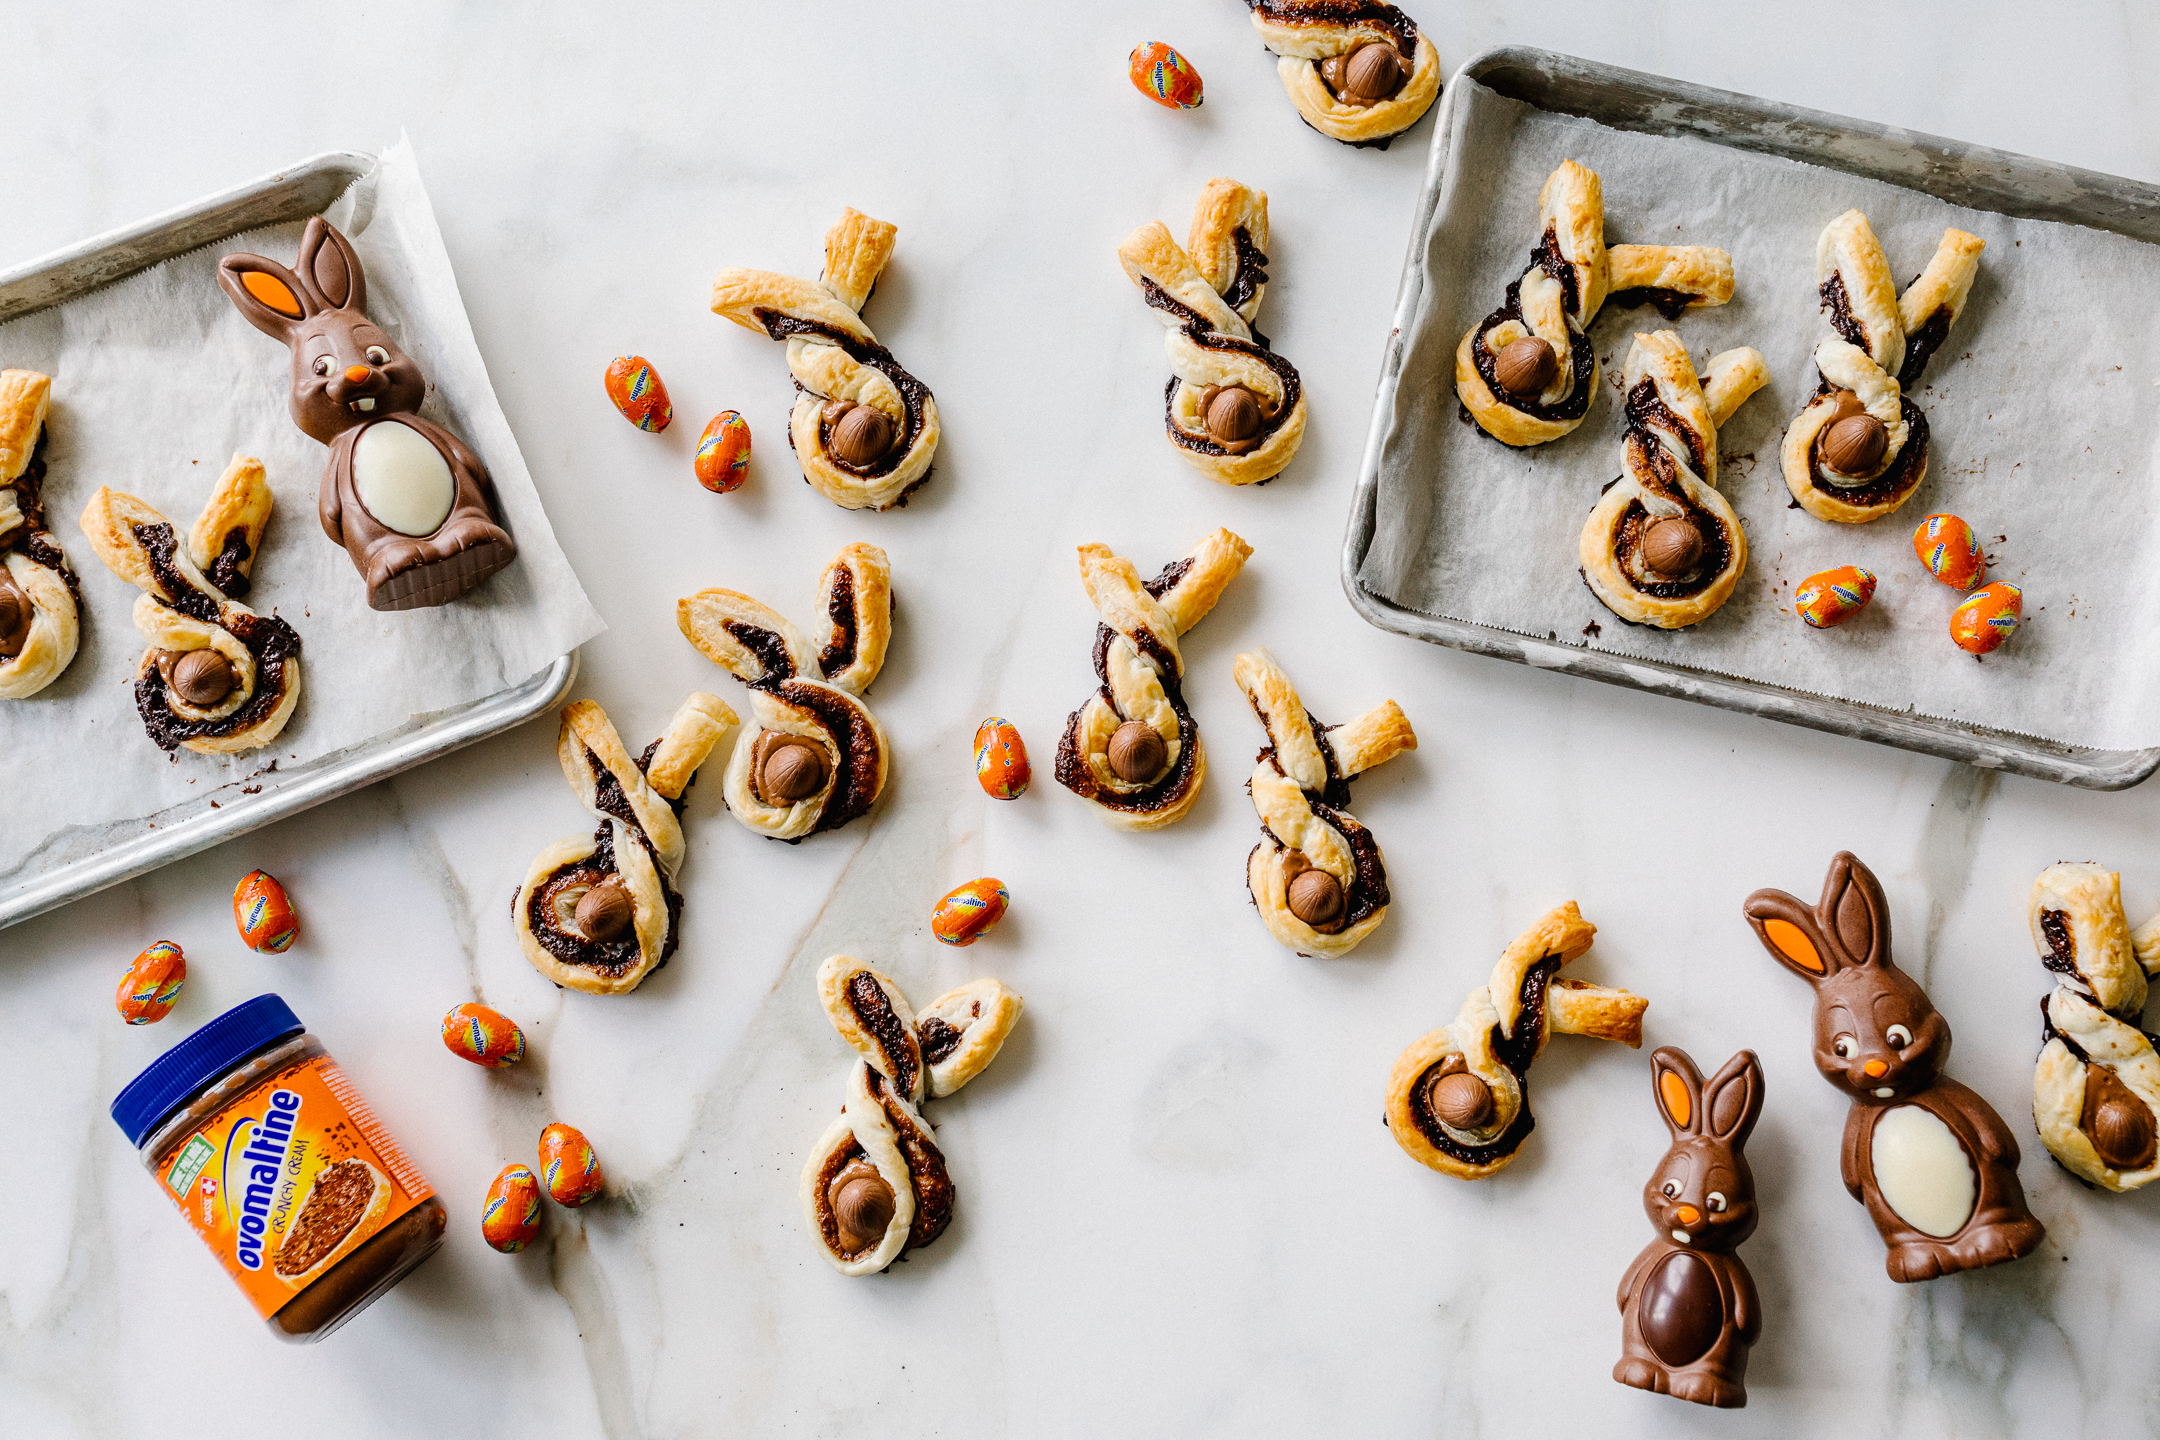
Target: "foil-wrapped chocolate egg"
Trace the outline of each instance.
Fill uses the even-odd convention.
[[[1979,538],[1967,522],[1952,513],[1928,516],[1913,533],[1913,547],[1920,561],[1934,578],[1959,591],[1970,591],[1985,575],[1986,563]]]
[[[607,396],[620,413],[640,430],[651,432],[664,431],[672,421],[673,411],[667,389],[652,364],[641,355],[618,356],[607,366],[604,381]]]
[[[1016,799],[1027,790],[1031,774],[1025,745],[1016,728],[1002,717],[990,717],[979,726],[974,739],[975,768],[978,781],[984,791],[993,798],[1004,800]]]
[[[504,1253],[517,1253],[537,1238],[540,1230],[540,1185],[532,1169],[522,1165],[510,1165],[498,1175],[487,1191],[481,1218],[482,1236],[492,1248]]]
[[[297,919],[284,887],[266,871],[251,871],[236,886],[232,899],[235,923],[243,942],[251,949],[261,953],[282,953],[293,944],[297,936]]]
[[[579,1207],[596,1198],[603,1190],[604,1178],[597,1156],[588,1141],[575,1127],[559,1122],[546,1126],[540,1138],[538,1152],[540,1171],[548,1196],[557,1203],[569,1207]]]
[[[526,1056],[526,1040],[520,1027],[492,1008],[476,1003],[466,1003],[453,1008],[443,1018],[441,1032],[445,1046],[462,1059],[488,1068],[501,1068],[521,1062]]]
[[[168,941],[160,941],[143,950],[132,962],[117,988],[115,1002],[120,1015],[129,1025],[144,1025],[162,1020],[170,1011],[185,982],[186,966],[181,946]]]
[[[990,876],[966,882],[942,898],[934,908],[931,923],[934,936],[942,943],[957,946],[971,945],[996,926],[1006,913],[1010,894],[1000,881]]]
[[[694,471],[701,485],[711,492],[724,494],[740,486],[746,478],[751,455],[751,432],[744,418],[737,411],[727,410],[715,416],[702,433],[694,459]]]
[[[1151,100],[1168,108],[1184,110],[1199,107],[1203,101],[1203,83],[1198,73],[1182,55],[1170,46],[1159,41],[1146,43],[1132,50],[1129,59],[1129,75],[1134,86]]]
[[[2018,586],[2005,582],[1996,582],[1974,593],[1955,607],[1950,617],[1950,630],[1953,641],[1960,648],[1975,655],[1989,654],[2007,640],[2020,626],[2022,607],[2022,591]]]
[[[1794,608],[1799,617],[1812,628],[1826,628],[1840,624],[1860,612],[1869,602],[1876,588],[1876,579],[1870,572],[1857,566],[1848,565],[1820,572],[1807,578],[1796,591]]]

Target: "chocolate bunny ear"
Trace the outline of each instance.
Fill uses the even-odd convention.
[[[1873,873],[1850,852],[1841,852],[1833,858],[1817,913],[1822,928],[1834,934],[1849,964],[1874,965],[1890,962],[1890,925],[1885,894]]]
[[[364,312],[366,307],[366,284],[363,270],[356,254],[344,236],[318,215],[309,221],[303,235],[296,263],[300,275],[309,282],[326,309],[340,309]]]
[[[1759,1117],[1764,1097],[1764,1081],[1759,1059],[1752,1050],[1743,1050],[1732,1057],[1703,1088],[1703,1133],[1736,1149],[1744,1144]]]
[[[1676,1047],[1659,1047],[1652,1056],[1654,1094],[1660,1114],[1675,1140],[1701,1133],[1705,1118],[1702,1077],[1691,1057]]]
[[[258,255],[234,254],[220,259],[217,280],[244,318],[260,330],[283,343],[289,343],[296,325],[326,308],[299,276],[276,262]]]

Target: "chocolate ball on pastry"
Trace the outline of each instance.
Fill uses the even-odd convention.
[[[1382,149],[1424,116],[1440,93],[1443,78],[1437,49],[1407,14],[1391,4],[1344,5],[1338,0],[1248,0],[1255,29],[1269,51],[1278,57],[1278,76],[1303,121],[1324,136],[1350,146]]]
[[[882,792],[889,772],[889,747],[881,727],[861,698],[881,670],[891,630],[890,568],[882,549],[856,543],[842,549],[824,573],[818,590],[831,625],[824,645],[816,645],[777,611],[739,592],[714,587],[682,599],[677,606],[678,627],[694,647],[749,686],[753,730],[732,752],[724,782],[728,810],[737,820],[763,836],[790,842],[839,827],[867,812]]]
[[[1250,545],[1221,528],[1151,581],[1142,581],[1133,564],[1098,543],[1079,547],[1081,580],[1099,616],[1092,656],[1099,687],[1069,719],[1056,756],[1055,775],[1060,784],[1091,803],[1108,823],[1125,830],[1152,830],[1175,822],[1191,809],[1205,774],[1205,758],[1196,724],[1182,694],[1186,671],[1178,638],[1205,617],[1252,551]]]
[[[1165,345],[1172,377],[1165,391],[1165,436],[1189,465],[1222,484],[1245,485],[1273,478],[1288,464],[1301,443],[1307,415],[1301,376],[1254,325],[1268,279],[1268,196],[1235,180],[1217,177],[1204,186],[1183,248],[1159,221],[1136,229],[1118,248],[1120,264],[1166,328]]]
[[[26,370],[0,370],[0,699],[25,699],[47,688],[71,664],[79,644],[79,580],[47,528],[42,494],[46,476],[46,426],[52,381],[48,375]]]
[[[1264,835],[1248,856],[1246,879],[1253,903],[1272,936],[1297,953],[1331,959],[1349,953],[1381,923],[1391,900],[1380,847],[1365,826],[1347,811],[1350,780],[1416,745],[1416,733],[1392,699],[1339,727],[1317,724],[1285,673],[1266,650],[1238,655],[1233,672],[1269,739],[1247,786]]]
[[[681,826],[682,796],[713,749],[738,722],[732,709],[712,695],[693,693],[679,708],[662,734],[641,756],[631,756],[605,712],[588,700],[565,707],[558,734],[558,759],[576,796],[599,823],[591,836],[569,836],[544,849],[532,862],[513,900],[513,924],[521,951],[537,971],[560,986],[592,994],[626,994],[667,961],[678,945],[682,898],[676,884],[686,854]]]

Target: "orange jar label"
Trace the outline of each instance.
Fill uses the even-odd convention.
[[[160,1177],[184,1214],[266,1319],[380,1230],[432,1195],[431,1188],[380,1124],[332,1059],[318,1056],[266,1080],[231,1104],[169,1152]]]

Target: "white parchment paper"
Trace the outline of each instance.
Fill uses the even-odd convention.
[[[0,812],[0,880],[42,873],[161,812],[217,792],[228,805],[274,761],[287,768],[361,742],[422,715],[486,696],[521,682],[604,628],[556,540],[475,343],[410,144],[402,139],[326,213],[354,244],[367,275],[369,312],[420,364],[430,386],[423,413],[462,437],[490,469],[518,560],[453,605],[386,615],[369,609],[360,575],[318,524],[316,494],[329,451],[297,429],[288,412],[289,351],[242,320],[213,278],[219,257],[242,250],[292,264],[304,224],[297,222],[241,234],[66,304],[0,326],[0,367],[37,369],[53,376],[45,497],[48,525],[82,581],[81,647],[70,669],[36,698],[0,702],[6,781]],[[236,450],[262,458],[276,502],[245,604],[284,617],[302,636],[302,699],[274,744],[233,757],[165,753],[147,737],[135,709],[131,684],[145,643],[129,618],[139,591],[106,570],[81,534],[77,517],[101,483],[143,497],[185,531]]]
[[[1359,578],[1378,595],[1416,611],[2069,743],[2126,748],[2160,745],[2160,543],[2154,505],[2160,410],[2160,330],[2145,323],[2143,298],[2160,293],[2160,247],[2089,229],[1966,209],[1890,185],[1690,139],[1632,134],[1532,108],[1461,80],[1448,176],[1425,249],[1426,282],[1381,463],[1376,533]],[[1818,313],[1813,256],[1824,224],[1851,206],[1867,212],[1901,286],[1922,270],[1947,226],[1968,230],[1987,242],[1970,302],[1913,393],[1933,432],[1928,478],[1897,513],[1861,527],[1823,523],[1793,505],[1778,464],[1779,441],[1815,384],[1811,350],[1826,331]],[[1620,372],[1635,332],[1676,328],[1698,361],[1737,344],[1760,349],[1774,377],[1720,432],[1720,486],[1748,532],[1750,562],[1733,599],[1707,622],[1673,634],[1624,624],[1596,600],[1578,576],[1577,535],[1601,488],[1620,474]],[[1655,310],[1605,308],[1591,326],[1604,381],[1584,424],[1562,441],[1520,452],[1495,443],[1463,419],[1451,377],[1459,337],[1498,306],[1534,247],[1539,187],[1570,157],[1602,175],[1608,243],[1711,244],[1733,254],[1737,295],[1730,305],[1692,310],[1671,326]],[[1926,575],[1909,543],[1920,520],[1939,511],[1960,514],[1980,533],[1991,560],[1988,577],[2024,587],[2024,628],[1981,662],[1951,645],[1947,619],[1959,595]],[[1812,573],[1849,562],[1874,572],[1880,587],[1866,612],[1834,630],[1810,631],[1790,609],[1795,586]]]

